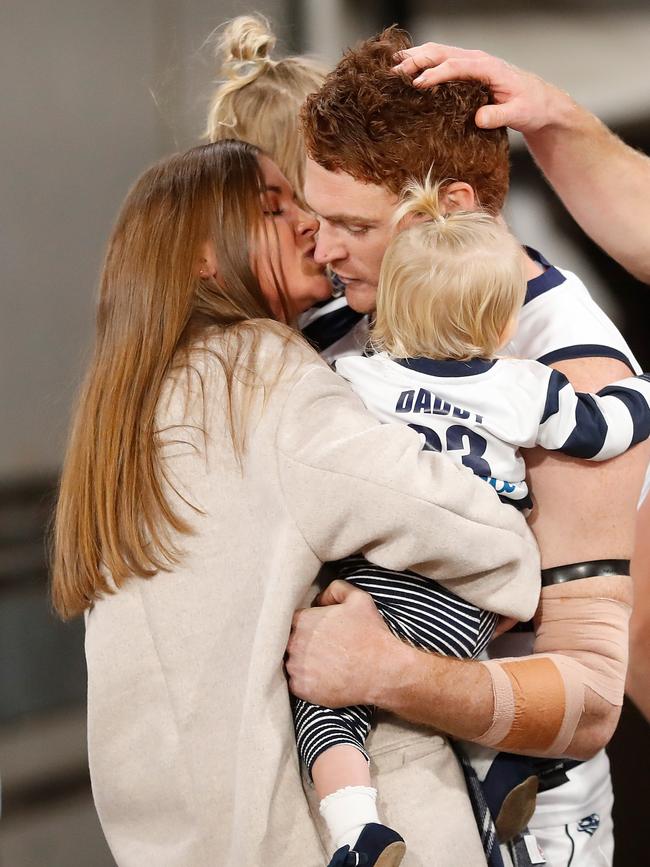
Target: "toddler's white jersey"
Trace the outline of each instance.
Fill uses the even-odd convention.
[[[521,359],[473,360],[468,362],[420,358],[394,360],[381,353],[368,357],[346,357],[336,362],[336,370],[348,381],[370,411],[383,422],[402,421],[423,435],[426,448],[444,452],[492,485],[501,498],[523,509],[532,505],[525,479],[525,464],[517,449],[539,445],[577,457],[602,460],[614,457],[650,435],[650,377],[645,375],[625,379],[606,387],[596,394],[578,394],[563,374],[538,362]]]

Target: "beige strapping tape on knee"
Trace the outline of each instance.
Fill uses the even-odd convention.
[[[492,679],[494,702],[493,720],[490,728],[476,741],[488,746],[534,754],[563,755],[572,740],[584,709],[584,691],[587,686],[613,706],[622,706],[628,653],[628,622],[632,607],[620,601],[606,598],[583,598],[542,594],[543,618],[537,633],[533,656],[483,662]]]

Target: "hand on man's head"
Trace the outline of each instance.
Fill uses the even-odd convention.
[[[471,50],[431,42],[399,52],[395,58],[398,62],[394,70],[411,75],[415,87],[425,89],[432,88],[444,82],[466,80],[479,80],[487,84],[492,91],[494,102],[479,109],[476,114],[476,125],[487,130],[507,126],[526,134],[532,134],[553,122],[555,113],[554,105],[559,101],[571,100],[568,96],[539,77],[479,50]]]
[[[378,663],[385,653],[390,653],[395,642],[400,643],[387,628],[370,595],[343,580],[334,580],[318,598],[318,607],[300,610],[295,613],[287,649],[286,667],[291,692],[299,698],[332,708],[361,704],[376,704],[376,692],[379,687]]]

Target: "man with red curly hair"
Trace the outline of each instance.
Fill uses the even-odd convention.
[[[319,331],[319,322],[332,317],[316,312],[304,331],[317,342],[328,360],[362,350],[372,314],[382,257],[395,230],[393,218],[402,190],[410,179],[443,182],[442,202],[448,211],[482,208],[499,215],[508,190],[509,167],[507,131],[479,129],[473,121],[477,110],[491,100],[488,88],[479,81],[448,82],[430,90],[418,89],[405,74],[393,71],[400,51],[412,46],[407,34],[392,28],[348,52],[317,92],[308,98],[301,112],[308,156],[304,197],[320,221],[315,260],[329,265],[344,284],[347,303],[339,299],[337,315],[344,324]],[[287,665],[293,694],[329,707],[367,703],[472,742],[497,728],[497,690],[481,662],[440,657],[400,647],[360,589],[336,581],[323,595],[324,607],[296,614]],[[620,606],[632,600],[626,564],[632,549],[637,498],[647,458],[644,450],[637,448],[612,461],[599,465],[534,451],[528,453],[527,463],[538,507],[529,520],[540,547],[545,577],[537,633],[552,627],[545,617],[544,595],[566,586],[567,599],[607,599]],[[617,725],[624,687],[624,664],[617,671],[614,689],[585,686],[583,704],[574,711],[574,731],[566,755],[578,761],[543,768],[533,829],[554,866],[567,863],[575,851],[574,865],[611,863],[613,848],[611,817],[612,790],[604,747]],[[542,361],[564,372],[579,391],[594,391],[639,369],[623,337],[594,303],[577,276],[554,267],[535,251],[523,248],[528,290],[517,333],[505,353]],[[548,719],[548,709],[569,708],[571,696],[560,680],[544,680],[540,658],[522,656],[525,674],[514,686],[518,735],[502,739],[510,753],[544,755],[537,723]],[[500,654],[520,657],[532,650],[532,636],[528,644],[511,645]],[[592,657],[596,669],[607,663],[607,653],[595,647]],[[627,648],[626,627],[619,624],[618,645]],[[567,655],[572,654],[574,636],[566,636]]]
[[[373,310],[380,263],[394,229],[392,217],[402,191],[410,179],[423,180],[431,168],[433,182],[448,180],[444,192],[451,206],[468,210],[478,206],[496,215],[502,210],[509,184],[509,149],[506,129],[482,130],[474,124],[475,111],[490,100],[489,88],[481,82],[458,82],[439,86],[435,93],[414,89],[406,76],[392,73],[393,54],[411,43],[405,33],[393,29],[347,53],[317,92],[307,98],[302,110],[303,130],[308,154],[306,190],[320,221],[317,257],[333,269],[345,285],[347,301],[354,310],[365,313]]]

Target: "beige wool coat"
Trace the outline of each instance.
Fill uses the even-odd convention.
[[[361,551],[375,563],[394,569],[410,568],[437,580],[471,602],[509,616],[532,617],[539,591],[537,549],[520,513],[500,503],[492,488],[442,455],[422,451],[420,437],[406,426],[378,424],[348,387],[310,349],[290,344],[281,370],[278,360],[285,350],[281,339],[261,324],[263,337],[255,367],[261,382],[252,402],[246,454],[239,466],[228,433],[223,372],[211,349],[220,346],[216,335],[195,356],[191,371],[170,377],[159,407],[160,440],[171,501],[193,530],[176,540],[182,551],[177,565],[148,580],[134,578],[95,604],[87,615],[88,715],[89,755],[94,798],[106,838],[119,867],[324,867],[330,844],[319,825],[312,791],[302,782],[282,661],[294,610],[306,603],[322,563]],[[468,867],[485,864],[459,769],[444,738],[394,719],[384,719],[369,738],[382,817],[405,836],[409,849],[403,867]]]

